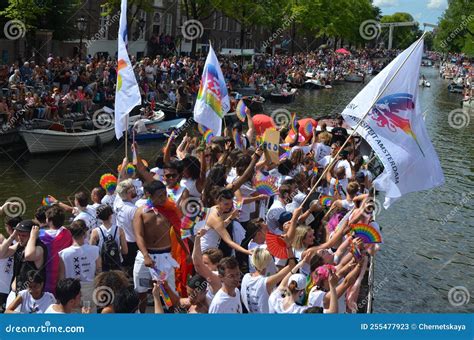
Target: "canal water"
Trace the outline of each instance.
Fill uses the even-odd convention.
[[[420,88],[422,108],[427,113],[426,123],[429,134],[438,153],[446,179],[446,185],[431,191],[409,194],[397,202],[388,210],[378,212],[377,219],[383,228],[384,243],[376,259],[374,313],[415,313],[474,312],[474,298],[466,304],[469,292],[474,294],[474,150],[473,142],[474,114],[469,124],[459,129],[449,126],[449,112],[460,108],[461,95],[448,93],[448,82],[439,78],[436,68],[422,68],[422,72],[431,83],[431,88]],[[88,150],[51,155],[30,155],[27,151],[0,155],[0,202],[12,197],[20,197],[25,203],[25,216],[31,217],[35,209],[40,205],[42,197],[49,194],[67,203],[79,189],[89,191],[97,185],[101,174],[116,171],[124,156],[123,144],[105,145],[102,151]],[[317,118],[324,115],[340,113],[355,95],[362,89],[363,85],[346,83],[327,90],[302,90],[294,103],[286,108],[297,113],[298,117],[309,116]],[[156,142],[149,142],[140,145],[141,152],[151,165],[163,144]],[[266,104],[265,108],[267,113],[283,106]]]

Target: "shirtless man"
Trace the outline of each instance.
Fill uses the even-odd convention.
[[[133,276],[135,289],[139,294],[140,300],[140,304],[139,308],[141,313],[145,313],[147,290],[152,287],[148,284],[152,278],[152,273],[157,271],[164,272],[169,286],[175,291],[175,274],[174,269],[179,265],[171,255],[171,248],[170,229],[173,223],[157,210],[163,207],[167,201],[167,194],[166,187],[161,181],[152,181],[145,185],[144,190],[147,196],[151,201],[156,209],[147,205],[138,208],[135,214],[133,222],[133,226],[137,244],[139,249],[135,261]],[[173,225],[179,235],[179,225]]]

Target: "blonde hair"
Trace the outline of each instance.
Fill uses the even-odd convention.
[[[251,259],[252,263],[256,270],[260,272],[261,271],[265,269],[272,260],[272,257],[270,253],[267,249],[263,248],[256,248],[254,252]]]
[[[295,236],[294,239],[292,243],[292,247],[297,250],[303,249],[306,247],[303,245],[303,241],[306,236],[308,232],[312,230],[310,226],[301,225],[296,228]]]
[[[326,144],[324,145],[329,145],[330,142],[332,138],[331,134],[328,132],[323,132],[318,135],[319,142]]]
[[[116,190],[117,193],[121,199],[126,199],[128,190],[129,190],[133,187],[134,187],[132,179],[128,179],[118,183]]]

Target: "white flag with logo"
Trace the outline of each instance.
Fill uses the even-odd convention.
[[[118,52],[117,79],[115,99],[115,130],[116,138],[120,139],[123,134],[123,131],[128,128],[127,123],[127,118],[130,111],[136,106],[141,104],[141,96],[135,75],[129,58],[126,43],[127,45],[127,0],[122,0],[121,7],[120,21],[118,35]]]
[[[384,165],[384,171],[374,182],[375,188],[380,191],[384,191],[386,199],[384,204],[385,208],[403,195],[412,192],[430,189],[444,184],[444,177],[438,157],[428,135],[422,115],[418,98],[418,82],[419,72],[423,50],[423,41],[421,38],[404,51],[377,75],[351,102],[345,109],[342,114],[346,122],[354,128],[370,108],[370,111],[356,131],[368,142]],[[383,92],[373,107],[370,106],[382,91]]]
[[[211,45],[210,48],[203,71],[199,90],[194,108],[194,120],[198,123],[213,131],[214,136],[221,136],[222,122],[224,114],[228,112],[230,108],[229,98],[225,81],[217,58]]]

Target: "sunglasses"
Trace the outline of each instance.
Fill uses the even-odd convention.
[[[177,174],[167,174],[163,176],[166,178],[175,178],[179,175]]]

